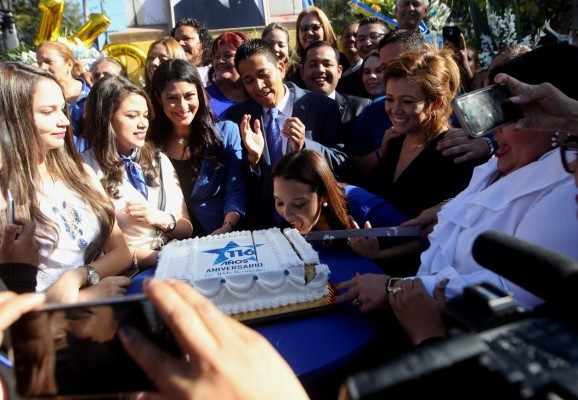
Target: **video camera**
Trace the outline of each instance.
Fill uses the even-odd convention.
[[[397,395],[441,396],[445,399],[497,398],[502,399],[578,399],[578,320],[572,312],[572,305],[578,304],[578,263],[573,259],[496,231],[491,231],[478,236],[473,247],[473,255],[478,263],[544,299],[546,303],[530,312],[517,305],[509,294],[487,283],[467,287],[463,295],[447,303],[446,322],[451,333],[448,339],[422,346],[375,369],[348,377],[342,388],[342,397],[354,399],[382,399]]]

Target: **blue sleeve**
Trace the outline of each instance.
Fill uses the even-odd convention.
[[[246,206],[246,185],[244,175],[241,140],[238,125],[230,121],[225,120],[218,123],[216,126],[223,140],[224,150],[224,169],[226,167],[224,185],[224,207],[223,216],[230,212],[237,212],[244,218]]]

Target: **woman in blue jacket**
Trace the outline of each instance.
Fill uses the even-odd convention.
[[[215,123],[198,70],[185,60],[171,59],[162,63],[155,72],[152,81],[152,91],[151,95],[156,117],[152,122],[150,132],[150,139],[165,152],[173,164],[177,173],[193,226],[193,236],[200,236],[230,232],[238,225],[245,213],[246,189],[243,173],[241,141],[238,126],[228,120]]]

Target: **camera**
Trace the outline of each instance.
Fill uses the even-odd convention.
[[[534,399],[578,399],[578,324],[568,305],[578,302],[578,264],[575,260],[498,232],[489,231],[481,235],[474,244],[473,255],[478,263],[544,299],[545,303],[531,311],[521,308],[508,293],[486,282],[468,286],[460,296],[447,303],[445,323],[450,333],[446,339],[423,345],[377,368],[350,376],[341,387],[350,399],[380,399],[395,395],[412,396],[430,396],[438,391],[445,399],[481,398]],[[544,277],[548,279],[550,288],[544,288]]]

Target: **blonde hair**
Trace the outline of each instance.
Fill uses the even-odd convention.
[[[328,42],[332,44],[335,48],[338,48],[338,42],[337,37],[332,27],[331,22],[325,13],[319,8],[314,6],[310,6],[302,10],[297,19],[296,23],[297,41],[296,39],[297,47],[296,51],[300,61],[304,59],[305,49],[301,43],[299,39],[299,29],[301,21],[306,15],[314,14],[319,20],[322,25],[324,35],[323,40]]]
[[[167,51],[167,55],[169,59],[180,59],[187,60],[186,54],[182,47],[177,40],[170,36],[166,36],[158,39],[152,43],[149,47],[147,54],[147,63],[152,51],[156,45],[160,44],[164,46]],[[150,80],[147,73],[145,73],[145,91],[150,94],[151,81]]]
[[[46,41],[37,46],[37,50],[41,49],[40,48],[48,46],[54,48],[59,56],[66,62],[71,61],[73,65],[71,72],[72,77],[76,78],[76,77],[80,76],[83,71],[83,67],[81,63],[75,58],[73,53],[71,49],[65,44],[60,42],[52,41]]]

